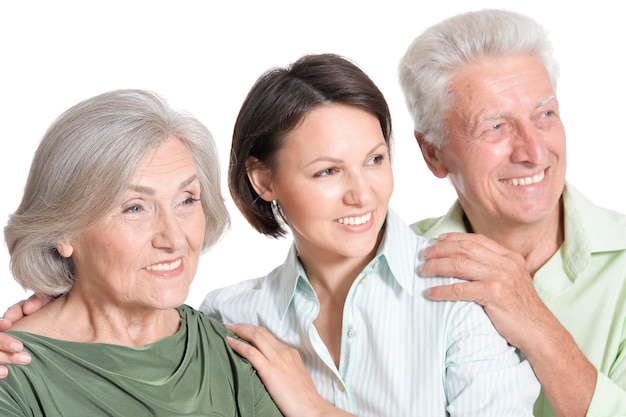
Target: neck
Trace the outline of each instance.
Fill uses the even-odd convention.
[[[371,251],[364,256],[360,257],[348,257],[343,255],[306,251],[298,251],[298,256],[306,272],[307,276],[318,296],[323,293],[336,295],[343,294],[344,298],[353,282],[360,273],[375,256],[384,236],[383,229],[379,234],[377,241]],[[296,247],[299,249],[298,245],[296,241]]]
[[[96,301],[85,301],[84,297],[74,288],[65,296],[59,298],[47,305],[43,309],[19,322],[22,326],[17,330],[21,330],[60,340],[85,343],[106,343],[125,346],[141,346],[152,343],[176,333],[180,325],[180,317],[177,310],[173,309],[164,310],[133,308],[124,308],[101,299]]]
[[[487,236],[506,248],[519,254],[524,257],[527,269],[532,276],[556,253],[562,244],[564,239],[563,210],[561,201],[558,209],[549,217],[543,221],[531,224],[498,224],[490,223],[484,225],[466,218],[467,229]]]
[[[361,258],[346,258],[334,261],[317,259],[313,262],[307,261],[306,257],[300,256],[300,259],[307,274],[309,280],[319,297],[325,295],[335,299],[338,297],[342,299],[341,304],[342,304],[352,283],[373,257]]]

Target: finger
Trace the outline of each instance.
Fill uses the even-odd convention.
[[[499,261],[495,260],[488,262],[479,261],[469,257],[449,257],[445,258],[439,258],[429,259],[420,264],[418,268],[421,277],[434,277],[438,276],[445,277],[456,277],[470,281],[478,281],[493,276],[493,274],[504,269],[504,267]]]
[[[5,333],[0,333],[0,353],[5,353],[9,354],[16,353],[21,353],[23,350],[23,345],[21,341]]]
[[[32,314],[38,311],[45,305],[51,301],[46,296],[32,295],[25,302],[22,307],[23,314],[28,315]]]
[[[475,297],[471,294],[473,293],[471,283],[463,283],[461,282],[448,285],[431,287],[425,291],[425,295],[430,299],[434,301],[476,301]]]
[[[23,306],[27,300],[23,300],[9,307],[3,315],[3,319],[8,320],[11,324],[18,321],[24,317]]]
[[[502,255],[480,245],[477,241],[466,239],[460,240],[448,240],[438,241],[425,249],[422,253],[422,260],[427,261],[435,259],[456,259],[461,260],[467,258],[482,263],[489,264],[495,262],[501,262]]]
[[[426,297],[434,301],[468,301],[475,302],[489,309],[503,299],[501,292],[493,288],[500,287],[491,281],[487,282],[482,281],[480,282],[459,282],[447,285],[431,287],[425,291]]]
[[[264,327],[252,325],[250,324],[240,323],[238,324],[227,324],[226,327],[230,329],[234,334],[246,340],[256,347],[266,355],[271,355],[273,351],[280,350],[284,345]]]
[[[521,297],[520,292],[512,292],[498,280],[490,280],[488,279],[479,281],[457,282],[453,284],[431,287],[425,291],[426,298],[436,301],[471,301],[481,305],[488,309],[495,309],[493,308],[508,310],[514,307],[512,306],[519,302]],[[521,287],[515,286],[518,290]]]
[[[9,364],[26,365],[31,362],[31,355],[23,351],[23,343],[7,334],[0,333],[0,364]]]
[[[509,250],[493,240],[482,234],[470,233],[462,233],[453,232],[449,233],[445,233],[439,236],[438,242],[464,242],[469,245],[470,248],[477,248],[480,250],[486,249],[500,255],[505,255],[509,253]]]
[[[255,368],[260,367],[267,361],[263,354],[259,350],[253,346],[249,344],[235,338],[228,336],[227,335],[226,340],[229,345],[235,352],[249,361]]]
[[[4,379],[7,375],[8,377],[8,369],[5,367],[0,365],[0,379]]]
[[[225,323],[225,326],[236,335],[241,338],[255,345],[261,338],[261,327],[243,323],[234,324],[230,323]]]
[[[0,332],[3,332],[7,330],[12,326],[12,322],[10,320],[2,318],[0,318]]]

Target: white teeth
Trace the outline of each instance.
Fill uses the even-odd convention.
[[[535,184],[540,182],[544,179],[545,175],[545,171],[543,171],[538,174],[531,177],[520,178],[516,179],[512,179],[503,181],[504,182],[511,185],[515,186],[524,185],[528,185]]]
[[[166,271],[173,270],[177,268],[181,265],[181,259],[179,259],[175,261],[170,263],[161,263],[153,265],[146,267],[147,270],[158,271]]]
[[[357,217],[346,217],[338,219],[337,220],[338,223],[346,225],[360,225],[366,223],[371,219],[372,214],[371,212],[363,216]]]

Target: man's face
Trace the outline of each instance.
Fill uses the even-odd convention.
[[[450,88],[453,98],[453,105],[446,118],[448,134],[441,149],[425,149],[431,170],[439,177],[448,176],[475,231],[483,233],[496,229],[532,224],[544,224],[559,220],[559,200],[564,187],[566,166],[565,132],[561,120],[555,92],[544,66],[537,58],[527,55],[514,55],[487,59],[458,70],[451,79]]]

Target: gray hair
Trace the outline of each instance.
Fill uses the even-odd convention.
[[[535,56],[543,62],[555,89],[558,76],[558,66],[552,52],[552,45],[548,38],[548,32],[534,20],[524,15],[512,11],[487,9],[461,14],[447,19],[430,27],[413,41],[400,61],[398,69],[400,82],[409,111],[412,115],[415,131],[424,135],[424,140],[438,147],[443,146],[446,135],[445,118],[452,104],[452,98],[449,89],[449,82],[455,71],[467,64],[475,64],[485,57],[527,54]]]
[[[119,201],[132,175],[147,153],[160,146],[172,137],[176,137],[188,148],[194,159],[201,186],[201,201],[206,220],[203,251],[214,244],[229,225],[230,221],[221,192],[220,171],[217,150],[210,133],[204,125],[187,113],[175,110],[156,94],[142,90],[116,90],[93,97],[74,105],[55,120],[44,135],[34,156],[23,197],[18,209],[10,217],[4,232],[11,259],[11,269],[17,282],[25,288],[50,297],[61,295],[70,290],[75,280],[71,260],[61,256],[56,249],[58,243],[76,236],[102,218]]]

